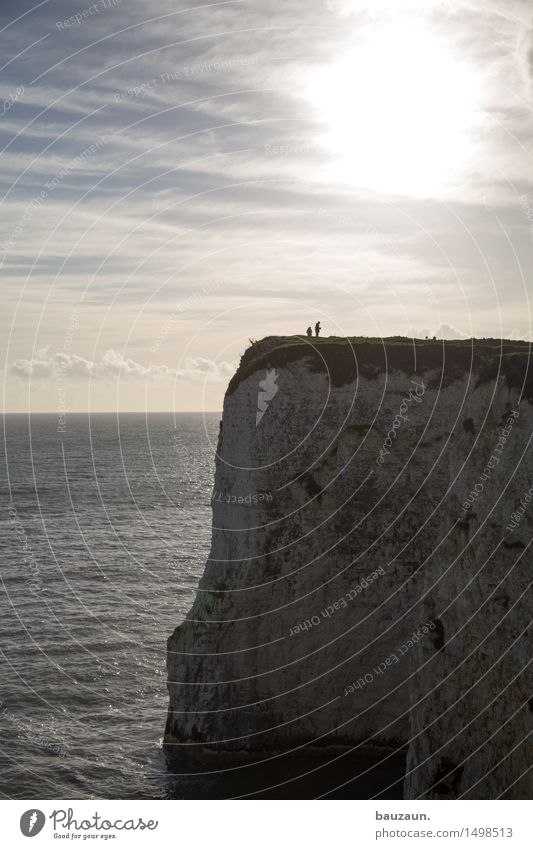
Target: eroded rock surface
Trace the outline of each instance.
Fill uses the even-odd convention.
[[[214,482],[212,548],[193,608],[168,641],[170,707],[164,743],[169,751],[191,755],[208,751],[232,754],[298,750],[302,747],[382,747],[384,753],[407,746],[407,798],[532,798],[531,775],[532,680],[530,675],[532,606],[530,552],[533,505],[513,528],[511,516],[533,483],[533,460],[529,445],[533,422],[526,358],[505,373],[491,370],[485,354],[436,344],[411,348],[326,345],[280,355],[276,340],[265,340],[254,361],[244,361],[225,399]]]

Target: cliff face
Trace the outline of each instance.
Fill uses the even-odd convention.
[[[533,460],[529,445],[533,424],[527,346],[516,343],[412,343],[388,339],[386,346],[368,341],[267,339],[248,350],[227,392],[219,440],[213,496],[212,548],[193,608],[168,641],[169,711],[164,743],[172,753],[253,753],[326,746],[407,748],[407,798],[531,798],[532,727],[531,632],[530,545],[533,511],[524,500],[533,484]]]

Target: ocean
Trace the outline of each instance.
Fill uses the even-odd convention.
[[[369,762],[336,754],[331,759],[275,758],[217,769],[211,762],[203,769],[169,761],[161,745],[167,710],[165,641],[190,607],[209,552],[214,460],[221,414],[123,413],[67,416],[64,432],[56,415],[5,415],[0,526],[1,597],[0,602],[0,793],[2,798],[87,799],[132,799],[260,797],[312,798],[327,795],[364,799],[403,774],[403,755],[388,761],[386,777],[373,770],[374,780],[354,778]],[[400,784],[386,795],[393,798],[402,795]]]
[[[69,415],[62,434],[56,415],[4,416],[5,453],[2,474],[0,644],[0,748],[3,764],[0,789],[4,798],[160,798],[169,793],[167,766],[161,743],[167,706],[165,658],[166,639],[190,607],[209,549],[213,469],[220,414],[165,414]]]

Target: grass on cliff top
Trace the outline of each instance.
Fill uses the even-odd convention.
[[[370,337],[340,337],[270,336],[251,344],[242,356],[239,366],[228,387],[228,394],[234,392],[240,382],[257,370],[284,366],[304,358],[311,372],[329,374],[332,385],[341,386],[360,375],[372,379],[385,372],[398,371],[421,376],[433,371],[431,386],[447,385],[471,372],[475,374],[478,384],[504,377],[508,386],[519,389],[528,400],[533,401],[533,368],[530,364],[531,346],[530,342],[495,339],[441,340],[414,340],[409,337],[374,338]]]

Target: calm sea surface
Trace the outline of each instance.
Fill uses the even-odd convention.
[[[56,415],[5,416],[0,519],[0,796],[4,798],[223,798],[246,795],[312,798],[326,794],[366,799],[403,774],[403,755],[387,762],[386,775],[379,767],[358,780],[357,774],[372,764],[360,757],[267,759],[261,763],[195,767],[168,762],[161,745],[167,707],[165,656],[166,639],[191,606],[209,550],[214,459],[220,414],[106,414],[90,416],[69,414],[64,434],[59,431]],[[401,786],[387,796],[400,797]]]
[[[161,741],[167,704],[164,642],[191,604],[208,552],[211,515],[210,504],[219,414],[122,414],[121,415],[68,415],[66,433],[58,433],[58,419],[54,415],[5,416],[0,527],[1,584],[0,617],[0,747],[2,762],[0,789],[5,797],[121,798],[166,796],[172,789]]]

